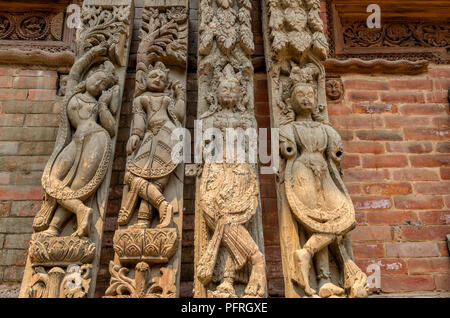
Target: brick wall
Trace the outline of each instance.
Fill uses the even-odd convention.
[[[449,106],[447,100],[447,90],[450,86],[450,66],[431,66],[428,73],[414,76],[365,76],[349,74],[342,77],[345,88],[345,97],[340,103],[329,103],[328,109],[333,126],[338,129],[345,141],[344,178],[356,208],[359,226],[352,235],[355,255],[363,271],[373,262],[379,263],[381,268],[381,292],[393,292],[450,290],[449,281],[450,263],[444,235],[450,233],[449,138]],[[58,73],[51,71],[26,70],[22,68],[2,66],[0,70],[0,283],[9,285],[10,295],[16,295],[25,264],[27,248],[32,229],[32,218],[39,209],[42,195],[40,177],[45,164],[53,148],[62,98],[56,95]],[[112,177],[96,296],[101,297],[109,284],[108,264],[113,257],[112,241],[120,205],[125,157],[124,147],[129,136],[131,105],[134,89],[135,54],[138,46],[137,32],[141,24],[142,2],[136,0],[136,15],[129,70],[126,83]],[[263,221],[269,292],[269,296],[284,296],[274,179],[272,175],[260,175]],[[194,208],[195,188],[193,178],[185,178],[182,264],[181,271],[181,297],[192,297]],[[187,87],[187,127],[192,130],[197,111],[196,57],[197,53],[197,0],[190,1],[188,82]],[[266,76],[263,67],[255,70],[255,114],[260,128],[269,128],[270,122]],[[255,58],[261,58],[263,54],[260,1],[253,1],[253,30],[256,47]],[[0,297],[6,294],[0,285]]]
[[[32,228],[33,217],[40,208],[42,193],[40,182],[42,171],[53,149],[58,123],[58,115],[61,105],[61,97],[56,96],[58,74],[53,71],[32,70],[15,67],[0,66],[0,73],[0,281],[10,286],[13,296],[17,291],[17,283],[21,280],[26,260],[26,255]],[[6,290],[0,287],[0,295]]]

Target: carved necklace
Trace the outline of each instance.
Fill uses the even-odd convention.
[[[86,100],[86,97],[83,95],[81,95],[81,97],[78,95],[75,96],[78,105],[77,110],[77,112],[80,119],[85,120],[89,119],[95,113],[93,112],[97,112],[98,106],[98,102],[96,101],[93,102],[93,101]],[[82,116],[80,111],[83,107],[83,106],[80,102],[80,98],[81,100],[81,101],[90,105],[94,104],[94,106],[88,108],[88,115],[85,117]]]

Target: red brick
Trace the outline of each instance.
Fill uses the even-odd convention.
[[[0,200],[37,200],[42,198],[42,187],[25,186],[21,186],[20,188],[13,186],[0,186]]]
[[[355,141],[349,141],[351,142],[344,142],[344,151],[347,153],[366,153],[377,154],[381,154],[385,152],[383,144],[378,142]]]
[[[368,194],[371,195],[403,195],[410,194],[412,191],[412,186],[408,183],[380,183],[378,184],[367,184],[363,186],[363,191]]]
[[[428,126],[430,123],[430,118],[426,117],[409,117],[402,115],[387,115],[383,116],[385,123],[386,128],[398,128],[414,126],[414,127],[421,126]]]
[[[412,241],[428,241],[445,240],[446,234],[450,233],[450,225],[429,225],[425,226],[402,226],[401,233],[403,240]]]
[[[329,116],[338,116],[349,115],[351,112],[350,108],[346,106],[339,104],[334,104],[330,103],[327,107]]]
[[[446,91],[437,91],[433,92],[430,92],[425,95],[427,104],[428,103],[447,103],[448,101],[448,92]]]
[[[350,80],[344,80],[344,84],[345,90],[349,90],[353,89],[358,90],[389,90],[389,84],[384,81],[376,81],[368,80],[356,79],[352,79]]]
[[[260,192],[261,198],[277,198],[275,185],[271,184],[261,184],[260,187]]]
[[[443,291],[449,291],[450,289],[450,275],[446,274],[444,275],[436,275],[434,276],[435,282],[436,290]]]
[[[388,152],[412,153],[420,154],[423,153],[427,153],[431,152],[433,148],[431,142],[425,141],[423,142],[389,142],[385,145]]]
[[[412,276],[404,275],[397,275],[393,276],[389,275],[382,275],[381,280],[381,288],[382,292],[390,293],[392,292],[429,291],[433,291],[435,288],[434,282],[432,276],[424,275],[416,275]]]
[[[407,274],[407,264],[405,260],[397,258],[392,258],[390,259],[378,259],[377,261],[371,260],[357,260],[356,262],[360,269],[364,271],[365,273],[369,275],[374,272],[368,272],[367,267],[373,264],[378,264],[380,268],[382,274]]]
[[[398,209],[416,210],[421,209],[441,209],[443,206],[443,201],[441,197],[435,196],[424,196],[420,197],[416,196],[406,196],[404,197],[395,197],[394,199],[395,207]]]
[[[450,194],[450,182],[440,181],[442,182],[419,182],[414,184],[414,188],[416,192],[417,193],[424,194],[437,195],[441,195]]]
[[[404,169],[400,169],[393,172],[393,178],[394,180],[403,181],[434,181],[439,180],[439,178],[438,174],[434,171],[430,169],[426,169],[402,168]]]
[[[450,68],[447,67],[447,65],[443,66],[439,65],[435,65],[429,68],[428,75],[435,78],[450,78]]]
[[[50,101],[54,100],[56,96],[56,92],[55,90],[37,89],[30,89],[28,98],[29,100],[38,101]]]
[[[367,155],[362,158],[362,168],[387,168],[404,167],[408,166],[408,161],[406,156],[402,155]]]
[[[410,156],[410,160],[412,167],[437,167],[446,166],[450,165],[450,155],[417,155],[413,156]]]
[[[352,197],[353,205],[354,203],[355,210],[381,210],[390,209],[392,206],[390,198],[386,197],[369,197],[365,196],[363,197]]]
[[[352,91],[346,94],[348,94],[348,100],[353,101],[359,102],[360,101],[374,101],[378,99],[378,95],[376,92],[358,91]]]
[[[357,226],[351,233],[352,241],[358,242],[365,241],[391,241],[393,238],[393,233],[390,226]]]
[[[444,131],[450,127],[450,117],[447,115],[446,115],[442,117],[436,117],[432,119],[432,126],[437,127],[439,131]]]
[[[336,129],[337,131],[340,135],[342,139],[342,140],[347,141],[353,140],[354,136],[354,134],[352,130]]]
[[[438,247],[436,242],[385,242],[386,252],[386,256],[389,257],[407,257],[407,258],[411,257],[415,258],[426,257],[436,257],[440,255]]]
[[[448,257],[450,256],[449,254],[448,243],[446,242],[437,242],[437,245],[439,250],[440,256],[444,257]]]
[[[7,127],[13,127],[22,126],[23,124],[24,119],[24,115],[22,114],[0,114],[0,126]]]
[[[444,198],[445,204],[447,208],[450,208],[450,195],[446,196],[444,196]]]
[[[369,225],[392,225],[411,224],[411,223],[415,224],[419,221],[415,212],[407,211],[374,211],[372,212],[366,212],[366,217]]]
[[[374,140],[374,141],[378,140],[395,141],[399,141],[403,140],[402,133],[398,130],[360,130],[356,131],[356,136],[361,140]]]
[[[28,90],[26,89],[17,89],[5,88],[1,88],[0,91],[0,100],[8,100],[6,101],[13,100],[26,100],[28,95]]]
[[[441,104],[408,104],[399,107],[399,111],[401,114],[408,115],[438,115],[442,114],[446,112],[446,107]]]
[[[360,225],[367,225],[366,214],[365,212],[355,212],[355,216],[357,224]]]
[[[12,86],[13,78],[10,76],[0,76],[0,88],[11,88]]]
[[[425,100],[423,93],[414,92],[416,93],[409,92],[407,93],[399,92],[401,93],[395,92],[390,92],[388,93],[381,93],[381,101],[387,103],[423,103]]]
[[[360,160],[358,155],[349,155],[345,154],[341,162],[341,167],[345,169],[346,168],[352,168],[360,166]]]
[[[361,192],[361,185],[358,183],[347,183],[346,186],[347,190],[350,195],[360,194]]]
[[[353,109],[354,113],[367,114],[376,114],[393,113],[397,113],[397,106],[390,104],[365,103],[361,103],[359,104],[355,104],[353,105]]]
[[[27,77],[24,76],[20,77],[15,77],[13,83],[13,87],[16,88],[24,88],[45,89],[56,89],[56,87],[57,77],[51,77],[53,78],[45,77]]]
[[[378,243],[372,244],[365,244],[356,243],[352,244],[353,248],[353,251],[356,259],[367,258],[373,259],[378,258],[380,258],[384,256],[384,248],[383,244]]]
[[[446,90],[450,89],[450,79],[444,79],[440,78],[442,79],[437,79],[433,80],[434,84],[434,90]]]
[[[410,274],[419,274],[436,273],[434,272],[443,273],[450,272],[450,258],[421,258],[417,259],[408,259],[408,270]]]
[[[450,168],[446,167],[441,167],[440,170],[440,175],[443,180],[450,180]]]
[[[343,116],[331,118],[337,123],[332,126],[339,128],[351,129],[366,128],[370,127],[372,128],[379,127],[383,127],[384,124],[382,118],[378,117],[360,115],[358,116]]]
[[[433,128],[413,127],[406,127],[404,128],[405,136],[405,140],[448,140],[449,138],[449,130],[444,128],[438,129]]]
[[[58,76],[56,71],[35,70],[34,70],[21,70],[15,75],[20,77],[24,76],[25,77],[50,77],[57,78],[57,76]]]
[[[425,211],[423,212],[419,212],[419,217],[422,224],[431,224],[435,225],[442,224],[450,224],[450,211],[442,212],[444,211]]]
[[[0,202],[0,217],[2,217],[9,216],[11,207],[11,202],[9,201],[5,201],[7,202]]]
[[[347,182],[353,182],[362,181],[366,182],[375,181],[379,181],[388,180],[390,176],[389,171],[386,169],[368,170],[370,169],[347,169],[345,170],[344,171],[344,181]]]
[[[49,127],[58,127],[60,119],[58,114],[28,114],[25,119],[24,126]]]
[[[408,79],[406,80],[391,80],[389,83],[392,89],[399,90],[431,90],[433,87],[433,83],[431,80],[423,79],[418,79],[414,80],[412,79]]]

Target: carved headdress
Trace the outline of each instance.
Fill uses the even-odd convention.
[[[136,69],[136,86],[135,97],[137,97],[144,93],[147,89],[147,82],[148,76],[152,70],[159,70],[165,73],[167,78],[168,79],[168,75],[170,70],[166,67],[164,63],[160,61],[157,62],[153,65],[151,64],[147,66],[145,63],[141,62],[138,63]],[[167,81],[169,86],[169,79],[168,81],[167,79]]]

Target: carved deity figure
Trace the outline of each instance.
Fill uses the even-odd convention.
[[[139,63],[137,70],[137,88],[133,105],[133,118],[131,135],[126,146],[128,156],[127,169],[125,176],[126,189],[119,214],[118,221],[119,225],[128,225],[139,200],[137,227],[148,228],[152,220],[152,209],[156,208],[159,212],[160,223],[157,227],[163,228],[169,226],[172,220],[173,207],[163,196],[164,189],[169,181],[170,175],[177,167],[177,163],[172,160],[172,150],[178,141],[172,139],[171,135],[174,129],[181,127],[185,114],[185,103],[184,90],[178,81],[170,82],[168,76],[169,71],[162,62],[158,62],[148,67],[143,63]]]
[[[206,249],[201,258],[197,267],[197,277],[205,287],[210,283],[217,262],[222,261],[223,271],[221,282],[211,294],[214,297],[237,297],[233,286],[239,271],[245,270],[244,266],[251,262],[251,271],[244,297],[261,297],[265,295],[266,283],[264,257],[255,241],[252,237],[247,227],[256,212],[258,201],[258,187],[255,169],[251,164],[236,162],[235,158],[226,158],[226,146],[223,146],[223,160],[217,157],[217,153],[213,153],[215,160],[211,162],[206,161],[203,167],[199,189],[200,205],[206,225],[213,233]],[[206,128],[216,127],[224,135],[227,128],[241,128],[245,130],[250,127],[255,127],[254,119],[242,103],[242,86],[231,65],[227,64],[220,78],[216,93],[217,100],[212,103],[208,111],[201,116]],[[213,152],[217,150],[211,138],[207,147]],[[222,247],[223,256],[220,261],[218,255]]]
[[[58,145],[47,165],[43,174],[42,183],[45,190],[45,199],[42,207],[35,218],[33,226],[36,232],[44,236],[59,236],[72,214],[76,214],[77,224],[77,229],[72,235],[80,238],[89,237],[89,233],[93,212],[84,202],[94,194],[104,179],[112,156],[111,139],[114,135],[115,120],[114,116],[118,108],[117,97],[119,91],[118,80],[113,63],[108,61],[92,66],[92,63],[107,52],[106,46],[100,45],[93,48],[82,57],[76,61],[71,71],[70,77],[73,81],[85,74],[85,80],[80,81],[67,95],[64,103],[62,115],[66,144]]]
[[[300,249],[294,251],[293,258],[297,273],[296,281],[309,297],[318,294],[322,297],[341,296],[345,294],[345,290],[331,281],[329,246],[333,249],[344,266],[345,285],[350,289],[353,296],[362,296],[366,295],[365,284],[367,278],[351,260],[344,244],[344,236],[356,226],[354,208],[341,177],[340,164],[343,151],[341,137],[331,126],[323,123],[317,105],[317,86],[316,77],[319,71],[315,65],[309,63],[303,67],[294,66],[291,71],[290,80],[289,96],[284,99],[284,112],[286,119],[284,124],[280,126],[280,146],[281,154],[286,161],[284,175],[286,196],[293,215],[299,224],[306,232],[306,240]],[[311,288],[309,279],[310,269],[314,259],[318,281],[318,291]]]

